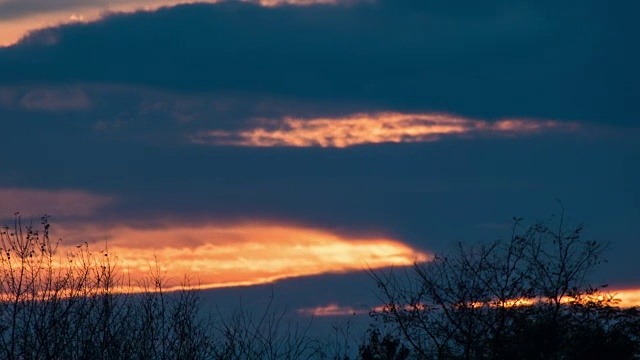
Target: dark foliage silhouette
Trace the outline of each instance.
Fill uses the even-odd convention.
[[[413,269],[388,273],[371,271],[385,305],[383,310],[372,313],[374,317],[392,325],[418,359],[590,359],[601,358],[636,359],[640,357],[640,315],[637,308],[624,309],[619,307],[616,298],[589,283],[589,279],[603,259],[607,243],[583,240],[583,225],[571,226],[567,224],[565,215],[524,227],[521,219],[515,219],[510,239],[472,245],[457,244],[454,254],[436,257],[432,262],[414,265]]]
[[[324,342],[309,335],[309,325],[301,326],[285,321],[284,312],[271,311],[271,305],[256,313],[241,309],[231,314],[209,314],[204,312],[200,295],[188,278],[183,280],[183,290],[166,292],[166,277],[158,264],[150,266],[148,277],[134,285],[117,266],[117,259],[107,252],[91,252],[87,242],[62,255],[57,242],[50,239],[48,218],[44,216],[38,226],[24,225],[17,213],[14,223],[0,230],[0,359],[28,359],[187,359],[287,359],[364,360],[455,359],[640,359],[640,311],[636,308],[620,308],[616,299],[590,283],[590,277],[602,261],[607,246],[603,242],[582,240],[582,226],[567,226],[564,216],[525,227],[520,219],[515,219],[510,239],[470,245],[458,244],[454,253],[401,271],[371,272],[385,305],[381,311],[372,311],[372,318],[380,321],[363,336],[359,346],[351,348],[349,331],[336,331],[336,339]]]
[[[257,317],[242,310],[229,317],[204,314],[199,294],[185,278],[182,291],[165,292],[165,275],[156,267],[152,266],[148,277],[139,284],[132,284],[119,272],[116,261],[107,252],[91,253],[86,243],[77,247],[70,254],[58,254],[58,242],[50,240],[48,218],[44,216],[38,229],[32,225],[24,225],[17,213],[13,227],[5,226],[0,233],[0,359],[88,359],[174,359],[178,360],[215,359],[307,359],[320,353],[317,344],[307,336],[306,330],[287,326],[282,319],[268,308]]]

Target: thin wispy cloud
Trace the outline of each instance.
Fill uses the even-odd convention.
[[[85,216],[94,215],[99,209],[111,204],[115,201],[112,197],[79,190],[50,190],[15,188],[0,188],[0,216],[6,216],[19,212],[26,216],[48,214],[60,217],[67,216]]]
[[[369,309],[357,307],[340,305],[336,304],[328,304],[328,305],[312,307],[304,308],[297,309],[297,313],[301,315],[307,316],[320,317],[344,316],[363,315],[367,314],[371,311]]]
[[[474,136],[484,134],[509,135],[523,135],[540,132],[575,130],[578,124],[553,121],[527,120],[521,119],[504,119],[493,122],[459,117],[443,114],[412,114],[383,112],[374,114],[361,113],[343,117],[306,119],[302,118],[286,117],[282,119],[261,121],[252,128],[233,131],[204,131],[197,134],[191,139],[195,142],[203,144],[263,147],[289,146],[294,147],[333,147],[340,148],[366,144],[426,142],[437,140],[447,136]]]
[[[89,109],[91,105],[90,100],[85,92],[78,88],[65,88],[61,89],[55,88],[41,88],[30,91],[21,98],[21,105],[25,110],[44,111],[65,111],[84,110]]]

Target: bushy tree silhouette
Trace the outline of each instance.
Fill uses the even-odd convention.
[[[522,219],[515,219],[510,239],[472,245],[457,244],[455,253],[445,256],[436,256],[431,263],[415,264],[412,270],[387,273],[370,271],[386,306],[382,311],[374,312],[373,316],[395,326],[402,339],[410,346],[415,356],[424,359],[581,359],[601,358],[632,359],[640,357],[640,317],[637,309],[618,308],[616,299],[589,282],[590,277],[603,260],[603,253],[608,245],[602,242],[582,240],[583,226],[568,226],[564,214],[528,227],[522,226]]]
[[[359,346],[359,355],[362,360],[405,360],[409,359],[410,351],[400,340],[389,333],[382,335],[380,330],[374,327],[368,330],[368,338]]]

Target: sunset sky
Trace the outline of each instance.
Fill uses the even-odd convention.
[[[69,248],[86,241],[96,250],[108,249],[128,272],[140,275],[155,258],[174,282],[187,273],[196,274],[204,290],[233,302],[233,296],[263,296],[266,286],[273,286],[279,299],[300,316],[363,313],[379,305],[364,269],[408,265],[449,249],[457,241],[472,242],[509,236],[510,219],[517,215],[530,224],[560,211],[559,198],[571,222],[586,224],[585,237],[612,243],[598,280],[609,284],[631,302],[639,302],[640,274],[640,55],[636,17],[640,5],[600,1],[342,0],[187,1],[155,0],[0,0],[0,119],[2,126],[0,181],[0,217],[7,223],[17,210],[27,219],[49,213],[54,234]]]

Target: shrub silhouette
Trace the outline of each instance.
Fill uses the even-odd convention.
[[[374,327],[368,330],[368,338],[359,346],[359,357],[363,360],[405,360],[409,359],[410,351],[400,340],[389,333],[382,335],[380,330]]]
[[[0,233],[0,359],[22,359],[180,359],[306,359],[321,353],[316,343],[306,334],[306,328],[285,327],[282,318],[268,308],[255,320],[253,315],[242,310],[229,317],[203,314],[200,294],[185,280],[183,290],[171,293],[164,291],[165,279],[158,267],[150,270],[149,277],[139,284],[131,284],[118,270],[116,263],[108,253],[91,253],[86,243],[77,247],[74,252],[64,255],[56,254],[58,242],[50,240],[48,218],[44,216],[38,229],[31,225],[23,225],[18,213],[12,227],[5,226]]]

